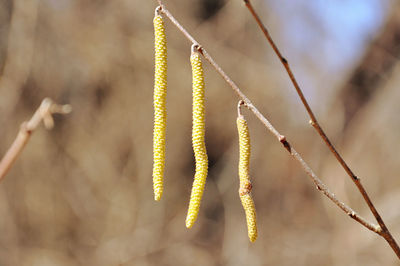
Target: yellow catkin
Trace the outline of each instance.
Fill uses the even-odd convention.
[[[154,25],[155,39],[155,70],[154,93],[154,120],[153,143],[153,181],[154,197],[156,201],[160,201],[163,191],[163,180],[165,160],[165,139],[166,117],[166,101],[167,79],[167,59],[166,38],[163,20],[159,14],[156,14],[153,21]]]
[[[192,142],[196,164],[196,168],[194,180],[192,188],[188,211],[186,219],[186,227],[191,228],[196,220],[197,218],[204,189],[208,170],[208,160],[205,143],[205,118],[204,95],[204,76],[202,64],[199,53],[195,51],[193,51],[190,60],[191,60],[193,80],[193,113]]]
[[[240,186],[239,193],[242,204],[245,211],[247,223],[248,231],[248,236],[251,242],[255,241],[257,237],[256,212],[254,203],[250,193],[252,188],[249,174],[250,152],[250,139],[249,132],[246,120],[240,115],[237,119],[237,125],[239,137],[240,154],[239,163],[239,170]]]

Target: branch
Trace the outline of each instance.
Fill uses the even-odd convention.
[[[63,114],[67,114],[71,112],[71,105],[58,105],[54,103],[51,99],[45,98],[39,107],[30,120],[21,124],[19,132],[16,138],[2,159],[0,163],[0,182],[2,181],[18,157],[29,140],[32,133],[37,128],[42,120],[47,129],[51,129],[54,125],[52,114],[58,113]]]
[[[184,28],[163,5],[161,0],[157,0],[161,5],[161,12],[167,16],[171,21],[185,36],[188,40],[197,45],[198,50],[223,78],[245,104],[248,109],[252,112],[277,139],[292,156],[299,163],[315,185],[317,189],[323,193],[327,197],[350,217],[368,229],[380,235],[383,235],[380,226],[371,223],[366,220],[344,203],[339,200],[317,176],[299,154],[289,143],[285,137],[278,132],[268,120],[259,111],[251,102],[247,97],[225,72],[222,69],[207,52],[204,47],[199,44]]]
[[[250,0],[243,0],[246,6],[259,26],[277,56],[285,68],[287,73],[295,88],[297,93],[303,104],[310,118],[310,123],[315,129],[324,141],[330,150],[355,184],[381,228],[381,232],[380,234],[389,244],[400,260],[400,248],[391,234],[380,215],[376,209],[369,196],[362,184],[360,179],[353,172],[338,152],[319,124],[300,87],[291,69],[287,60],[283,57],[274,41],[250,2]]]

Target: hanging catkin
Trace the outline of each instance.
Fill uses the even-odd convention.
[[[160,201],[163,191],[163,180],[165,160],[165,150],[166,106],[167,75],[167,57],[166,38],[163,19],[159,13],[159,8],[157,8],[155,13],[156,13],[153,21],[154,25],[155,41],[155,70],[154,93],[154,120],[153,143],[153,181],[154,197],[156,201]]]
[[[254,203],[250,193],[252,188],[249,173],[250,151],[250,138],[247,123],[243,116],[239,114],[237,120],[237,124],[239,139],[240,156],[239,161],[239,170],[240,186],[239,193],[242,204],[245,211],[248,231],[248,236],[251,242],[255,241],[257,237],[256,212]]]
[[[204,189],[208,170],[208,160],[205,143],[205,118],[204,95],[204,76],[202,64],[200,56],[195,45],[192,48],[192,53],[190,59],[192,67],[193,99],[193,110],[192,117],[193,115],[192,136],[192,143],[195,157],[196,165],[195,175],[191,193],[188,211],[186,219],[186,227],[191,228],[196,220],[197,218]]]

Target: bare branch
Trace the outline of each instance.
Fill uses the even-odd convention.
[[[21,124],[19,132],[16,138],[2,159],[0,163],[0,182],[1,182],[12,166],[18,157],[29,140],[32,133],[38,126],[42,120],[47,129],[51,129],[54,125],[52,114],[57,113],[63,114],[67,114],[71,112],[71,105],[58,105],[54,103],[51,99],[45,98],[39,107],[30,120]]]
[[[350,217],[355,220],[368,229],[380,235],[382,234],[380,226],[374,224],[367,221],[347,205],[339,200],[317,176],[297,152],[289,143],[284,136],[280,134],[266,118],[259,111],[251,102],[247,97],[225,72],[221,68],[208,53],[184,28],[172,15],[165,7],[165,6],[161,4],[162,8],[161,12],[165,14],[178,29],[185,35],[188,40],[197,45],[199,51],[204,57],[215,69],[238,95],[240,99],[244,100],[244,105],[251,111],[278,140],[291,155],[294,159],[298,161],[317,188]]]
[[[324,141],[330,150],[334,155],[338,161],[355,184],[376,219],[382,230],[380,234],[385,238],[392,248],[398,257],[400,258],[400,249],[398,245],[388,229],[380,215],[376,209],[369,196],[362,184],[360,179],[356,176],[338,152],[319,124],[300,87],[291,69],[287,60],[283,57],[268,31],[262,22],[260,18],[251,4],[250,0],[243,0],[246,6],[259,26],[271,46],[281,62],[285,68],[287,73],[295,88],[297,93],[303,104],[310,118],[310,123],[315,129]]]

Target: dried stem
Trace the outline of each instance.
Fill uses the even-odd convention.
[[[199,51],[204,57],[215,69],[238,95],[243,101],[245,106],[251,111],[278,140],[292,156],[297,161],[298,161],[304,170],[316,186],[316,188],[324,194],[350,217],[355,220],[368,229],[380,235],[382,235],[381,227],[367,221],[357,213],[344,203],[339,200],[317,176],[294,148],[290,145],[285,136],[281,135],[265,117],[259,111],[251,102],[247,97],[225,72],[221,68],[208,53],[183,27],[161,3],[161,12],[165,14],[171,21],[192,43],[197,45]],[[158,0],[159,3],[163,1]]]
[[[380,215],[376,209],[369,196],[362,184],[360,179],[356,176],[338,152],[321,127],[317,120],[300,87],[291,69],[287,60],[283,57],[274,41],[250,2],[250,0],[243,0],[246,6],[250,12],[264,34],[266,38],[286,70],[288,75],[294,86],[298,95],[302,102],[310,118],[310,123],[315,129],[324,141],[330,150],[334,155],[338,161],[355,184],[362,195],[364,199],[381,228],[380,235],[385,238],[396,254],[400,258],[400,249],[398,245],[388,229]]]
[[[71,112],[71,105],[58,105],[54,103],[51,99],[45,98],[37,110],[29,121],[26,121],[21,124],[19,132],[16,138],[2,159],[0,163],[0,182],[1,182],[12,166],[18,157],[29,140],[32,132],[36,129],[42,120],[47,129],[51,129],[54,125],[52,114],[56,113],[65,114]]]
[[[237,109],[238,117],[242,117],[243,115],[242,116],[241,106],[246,104],[245,103],[243,100],[241,100],[238,102]]]

